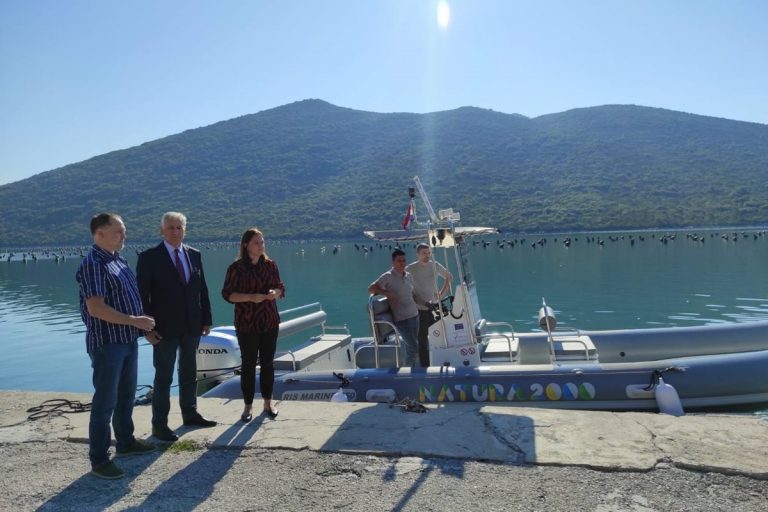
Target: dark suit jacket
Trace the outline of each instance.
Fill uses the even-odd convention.
[[[200,251],[183,244],[182,251],[186,254],[190,269],[190,277],[186,285],[181,282],[175,266],[163,242],[157,246],[146,250],[139,254],[137,266],[137,277],[144,313],[155,318],[156,325],[155,330],[163,337],[174,337],[184,335],[201,335],[202,327],[212,325],[212,317],[207,285],[205,280]]]

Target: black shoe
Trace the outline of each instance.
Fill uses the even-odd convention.
[[[201,414],[196,416],[188,419],[184,419],[183,424],[185,426],[212,427],[217,425],[216,421],[211,420],[204,418]]]
[[[167,427],[153,427],[152,431],[152,435],[157,439],[161,441],[170,442],[176,442],[180,437],[176,434],[166,426]]]
[[[242,421],[246,423],[250,422],[252,419],[252,414],[250,413],[245,414],[245,413],[241,415],[241,421]]]
[[[117,448],[115,457],[124,457],[128,456],[148,453],[152,452],[156,450],[156,446],[150,442],[139,439],[135,439],[132,445],[128,446],[127,448],[121,449]]]
[[[264,412],[269,418],[274,419],[278,416],[278,410],[277,410],[273,408],[266,408],[265,407]]]
[[[124,475],[124,471],[117,466],[112,460],[92,468],[91,474],[99,478],[103,479],[112,480],[122,478]]]

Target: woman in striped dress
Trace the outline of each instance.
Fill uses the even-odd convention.
[[[264,235],[256,228],[250,228],[242,236],[237,259],[228,267],[222,291],[222,295],[225,300],[236,305],[234,323],[242,360],[241,375],[241,387],[245,406],[241,418],[245,423],[252,419],[252,405],[255,394],[255,368],[260,362],[260,391],[263,401],[263,412],[273,419],[278,415],[272,403],[272,396],[274,381],[274,357],[276,350],[280,319],[275,300],[285,296],[285,288],[280,278],[277,264],[266,255]]]

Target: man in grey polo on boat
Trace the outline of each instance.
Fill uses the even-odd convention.
[[[419,243],[416,248],[418,260],[406,266],[406,271],[412,275],[415,287],[414,291],[419,317],[418,346],[420,365],[427,368],[430,364],[429,357],[428,331],[434,320],[432,313],[429,309],[429,303],[440,300],[450,289],[452,276],[444,266],[432,259],[430,246],[425,243]],[[443,284],[440,290],[436,290],[437,276],[443,277]]]
[[[418,354],[418,342],[419,312],[414,297],[414,283],[411,274],[406,271],[406,260],[405,253],[399,249],[395,249],[392,254],[392,268],[383,274],[367,288],[370,293],[387,297],[393,316],[395,325],[402,339],[405,350],[405,366],[415,367]]]

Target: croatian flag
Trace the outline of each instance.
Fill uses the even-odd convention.
[[[405,215],[402,222],[402,227],[404,230],[408,230],[410,225],[415,219],[413,203],[409,203],[409,205]]]

